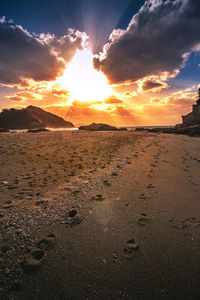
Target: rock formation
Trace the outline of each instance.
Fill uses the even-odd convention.
[[[200,87],[198,90],[198,98],[196,102],[197,103],[193,105],[192,112],[184,116],[182,116],[182,124],[179,124],[174,127],[174,129],[175,133],[180,134],[186,134],[192,136],[200,136]]]
[[[51,113],[47,112],[40,108],[33,106],[28,106],[27,108],[19,110],[12,108],[8,110],[9,109],[4,109],[0,114],[0,128],[5,129],[30,129],[47,128],[45,127],[54,128],[71,128],[75,126],[70,122],[66,121],[62,118]]]
[[[193,105],[192,113],[191,111],[188,115],[182,116],[182,125],[185,126],[196,125],[200,125],[200,87],[198,90],[198,101],[197,99],[196,104]]]
[[[99,124],[93,123],[89,125],[81,126],[80,125],[79,130],[83,130],[96,131],[114,131],[119,130],[116,127],[105,124],[97,123]]]

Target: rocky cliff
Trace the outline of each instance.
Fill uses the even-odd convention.
[[[0,128],[7,129],[33,129],[49,127],[52,128],[71,128],[75,126],[70,122],[66,121],[62,118],[46,111],[40,108],[33,106],[28,106],[27,108],[19,110],[11,108],[10,110],[4,109],[0,114]]]
[[[184,116],[182,116],[182,125],[185,126],[195,125],[199,124],[200,126],[200,99],[198,99],[196,103],[196,104],[193,105],[193,107],[192,112],[191,112],[188,114]]]

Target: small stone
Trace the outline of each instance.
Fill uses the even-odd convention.
[[[115,251],[112,255],[114,259],[117,259],[118,257],[118,255]]]

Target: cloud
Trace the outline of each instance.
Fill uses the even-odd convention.
[[[194,103],[195,103],[194,98],[189,98],[191,97],[186,98],[180,97],[181,98],[175,97],[169,97],[168,102],[168,104],[172,104],[173,105],[187,107],[188,109],[191,108]]]
[[[19,102],[24,101],[22,100],[24,99],[19,96],[11,96],[7,98],[10,98],[8,99],[15,102]]]
[[[58,97],[63,97],[71,95],[69,94],[71,93],[67,90],[63,89],[52,89],[50,92],[51,94]]]
[[[23,91],[21,92],[17,92],[13,94],[8,95],[5,97],[12,101],[23,102],[27,100],[31,100],[32,101],[37,100],[41,100],[42,98],[43,97],[39,94],[34,93],[27,91]]]
[[[123,103],[123,101],[119,99],[114,96],[112,96],[104,100],[104,103],[107,104],[119,104]]]
[[[0,84],[9,85],[19,84],[26,85],[26,80],[31,79],[35,81],[50,81],[55,80],[57,76],[61,75],[66,65],[73,57],[77,49],[81,49],[86,41],[87,37],[86,34],[73,30],[69,30],[67,35],[60,37],[48,34],[42,34],[39,36],[30,33],[21,26],[19,25],[15,25],[12,21],[6,21],[5,17],[1,17],[0,21]]]
[[[146,80],[142,86],[142,88],[145,92],[147,90],[151,90],[157,88],[161,88],[163,85],[161,83],[148,80],[147,81]]]
[[[151,104],[155,104],[162,103],[161,99],[159,98],[153,97],[155,98],[152,98],[150,102]]]
[[[196,0],[147,0],[141,9],[132,19],[126,30],[117,29],[111,33],[109,41],[104,47],[101,53],[95,57],[93,61],[96,68],[102,70],[112,84],[119,84],[125,82],[134,82],[145,77],[153,75],[161,75],[165,72],[165,80],[169,76],[176,75],[181,68],[183,67],[191,52],[198,48],[200,41],[199,29],[200,27],[200,2]]]

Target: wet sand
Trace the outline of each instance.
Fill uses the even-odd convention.
[[[200,139],[195,137],[131,132],[46,132],[34,134],[0,134],[0,141],[0,207],[0,285],[2,299],[198,299],[200,295],[199,273],[200,269],[200,184],[199,180],[200,162]]]

